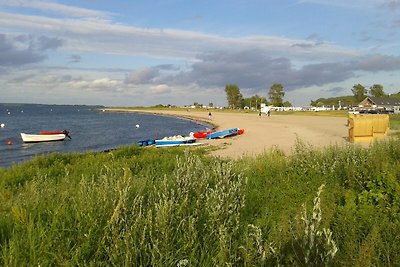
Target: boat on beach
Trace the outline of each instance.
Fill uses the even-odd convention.
[[[65,131],[40,132],[39,134],[34,134],[20,133],[22,139],[24,143],[28,143],[47,142],[58,141],[62,141],[67,137],[71,139],[71,138],[68,131],[64,130]]]
[[[239,128],[231,128],[233,129],[229,129],[221,131],[214,132],[207,135],[206,138],[209,139],[223,138],[232,136],[242,134],[244,133],[244,130]]]
[[[205,131],[201,132],[192,132],[189,134],[190,136],[195,138],[197,139],[206,138],[207,136],[208,135],[214,132],[212,131]]]
[[[185,146],[198,146],[205,145],[205,143],[198,143],[194,142],[196,143],[190,143],[174,144],[168,144],[156,145],[155,147],[159,148],[166,147],[170,147]]]
[[[140,146],[146,146],[153,145],[155,144],[155,140],[149,139],[145,140],[136,141],[138,142],[136,143]]]
[[[163,146],[178,146],[187,144],[191,144],[195,143],[196,139],[196,138],[190,136],[186,136],[176,135],[177,136],[163,137],[165,138],[155,140],[155,143],[156,147]]]

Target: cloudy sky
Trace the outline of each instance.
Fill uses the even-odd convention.
[[[185,0],[150,0],[146,1],[108,0],[0,0],[0,102],[60,104],[99,104],[109,106],[146,106],[158,104],[186,105],[196,102],[204,104],[226,105],[225,84],[237,84],[245,98],[256,94],[266,97],[272,83],[281,83],[284,87],[286,100],[297,106],[306,105],[317,98],[350,95],[352,86],[358,82],[368,88],[374,84],[382,84],[386,93],[400,92],[400,0]]]

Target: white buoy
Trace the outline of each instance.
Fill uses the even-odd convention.
[[[5,126],[4,122],[3,124],[2,122],[0,125],[1,128],[4,128]]]
[[[136,128],[139,128],[141,126],[138,124],[136,124]]]

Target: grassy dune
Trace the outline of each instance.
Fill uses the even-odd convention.
[[[298,141],[294,155],[287,157],[277,150],[255,158],[246,158],[236,161],[225,161],[205,156],[205,150],[161,149],[126,147],[107,153],[67,154],[36,158],[30,162],[0,170],[0,266],[56,266],[60,265],[101,266],[275,266],[279,265],[302,266],[369,266],[373,265],[400,266],[400,140],[394,139],[374,144],[371,148],[343,147],[331,147],[319,152]]]

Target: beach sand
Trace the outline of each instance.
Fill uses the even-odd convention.
[[[348,144],[348,130],[346,117],[309,116],[293,115],[275,115],[276,113],[267,118],[264,113],[261,117],[254,113],[239,113],[213,112],[210,120],[208,115],[209,111],[196,111],[192,110],[188,111],[160,110],[130,110],[135,112],[159,114],[183,117],[195,120],[208,122],[214,125],[216,130],[223,130],[233,128],[243,128],[245,131],[243,135],[223,139],[201,140],[202,143],[206,143],[217,147],[218,149],[211,151],[211,155],[226,158],[237,159],[243,156],[251,156],[258,155],[275,147],[281,150],[286,154],[290,154],[293,150],[296,140],[300,140],[304,143],[318,149],[324,147],[331,145],[343,145]]]

